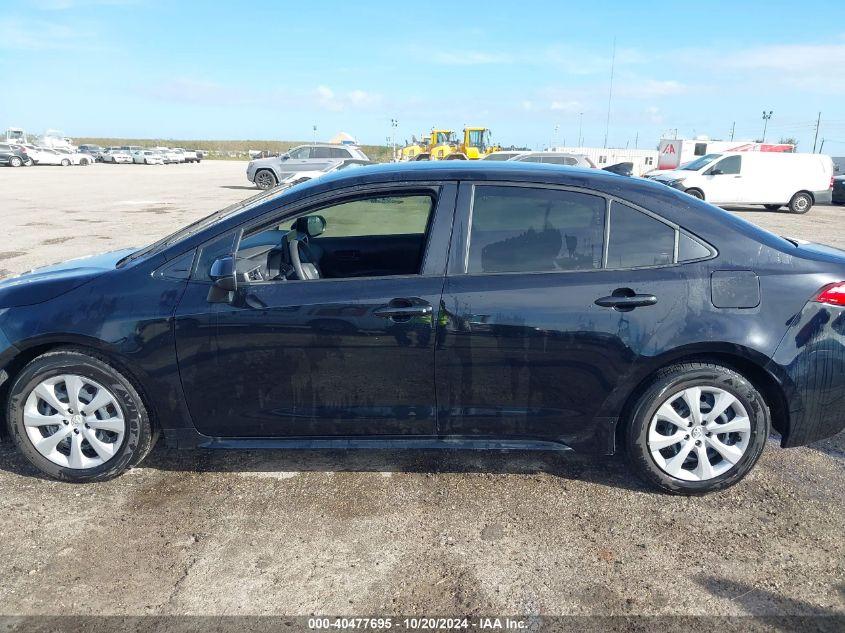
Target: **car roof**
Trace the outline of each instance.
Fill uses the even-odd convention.
[[[437,180],[515,180],[554,184],[568,184],[575,180],[585,187],[585,180],[603,179],[597,170],[530,163],[451,160],[449,161],[420,161],[378,164],[369,165],[355,170],[338,172],[321,178],[319,182],[332,188],[344,185],[341,181],[348,179],[357,181],[361,184],[384,182]],[[619,176],[611,176],[615,180]]]

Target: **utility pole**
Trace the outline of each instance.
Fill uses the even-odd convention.
[[[556,146],[557,144],[557,137],[559,129],[559,124],[555,124],[554,127],[553,141],[552,142],[551,147],[552,151]]]
[[[635,135],[635,149],[638,149],[638,130]]]
[[[315,145],[317,141],[317,126],[316,124],[312,126],[313,132],[313,141]]]
[[[819,154],[821,154],[822,153],[825,140],[826,139],[822,138],[821,144],[819,148]]]
[[[603,148],[607,148],[610,118],[612,97],[613,82],[615,63],[616,39],[614,36],[613,43],[610,79],[606,125]]]
[[[732,124],[730,135],[730,141],[732,141],[734,140],[735,130],[735,120]]]
[[[392,131],[391,132],[392,156],[393,162],[396,162],[397,157],[396,154],[396,144],[395,140],[396,130],[398,126],[398,120],[394,118],[390,118]]]
[[[767,128],[768,121],[772,118],[773,113],[774,112],[770,110],[767,114],[764,109],[762,116],[764,123],[763,133],[761,143],[765,143],[766,132]]]
[[[818,138],[820,123],[821,112],[818,113],[817,123],[815,128],[815,132],[813,149],[813,153],[817,152],[816,151],[816,145]]]

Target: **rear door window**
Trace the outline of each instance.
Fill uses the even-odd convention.
[[[311,148],[311,158],[324,159],[332,157],[331,152],[331,148],[318,146]]]
[[[604,198],[584,193],[563,190],[525,187],[481,185],[474,188],[467,268],[468,273],[524,272],[546,272],[576,270],[588,270],[601,268],[602,262],[606,202]]]

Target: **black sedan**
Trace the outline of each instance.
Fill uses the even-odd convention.
[[[210,216],[143,249],[119,252],[43,268],[0,283],[0,374],[10,434],[27,459],[45,475],[68,481],[103,481],[142,461],[159,436],[176,448],[371,447],[573,450],[598,454],[623,453],[637,475],[665,491],[692,494],[722,489],[739,481],[756,463],[773,427],[787,448],[835,435],[845,426],[845,252],[784,239],[669,187],[598,171],[523,163],[444,162],[362,167],[285,189],[277,188]]]

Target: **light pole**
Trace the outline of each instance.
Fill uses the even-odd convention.
[[[555,123],[554,128],[553,140],[551,149],[554,150],[557,145],[557,138],[559,129],[559,125]]]
[[[764,121],[764,125],[762,138],[761,142],[765,143],[766,132],[767,128],[768,121],[772,118],[773,112],[771,109],[768,113],[764,110],[762,114],[762,118]]]
[[[396,148],[395,137],[396,129],[398,126],[398,120],[394,118],[390,119],[392,129],[391,133],[392,155],[393,162],[396,162]]]
[[[313,140],[316,145],[317,139],[317,125],[313,125],[312,127],[313,133]]]
[[[582,133],[582,128],[583,112],[579,112],[579,123],[578,142],[578,146],[579,148],[583,146]]]

